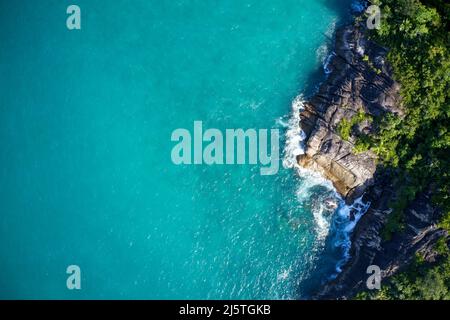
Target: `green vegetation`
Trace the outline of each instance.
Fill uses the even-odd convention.
[[[388,59],[394,70],[394,76],[402,86],[401,92],[405,114],[404,119],[391,114],[380,121],[377,132],[357,142],[356,148],[358,152],[370,149],[378,155],[383,165],[395,171],[396,200],[391,204],[393,210],[383,233],[385,240],[390,239],[391,234],[403,230],[403,211],[417,194],[427,188],[433,191],[433,203],[443,211],[443,216],[439,226],[450,232],[450,93],[450,24],[450,4],[444,0],[377,0],[371,2],[380,6],[382,13],[382,21],[380,29],[372,31],[370,36],[379,43],[389,48]],[[450,258],[446,243],[440,242],[441,260],[431,267],[417,262],[407,271],[396,276],[375,295],[363,293],[357,298],[400,299],[450,299]]]
[[[353,151],[358,154],[366,151],[370,149],[371,143],[370,137],[368,135],[362,134],[359,136],[358,136],[354,146]]]
[[[371,69],[373,71],[378,74],[381,74],[382,70],[376,68],[370,59],[368,55],[363,55],[363,58],[362,58],[364,62],[366,62]]]
[[[344,140],[348,141],[351,135],[353,129],[355,125],[358,125],[367,120],[367,121],[372,122],[372,117],[364,112],[360,111],[349,120],[345,118],[342,119],[339,124],[337,130],[339,134]]]
[[[440,255],[439,261],[435,264],[431,266],[426,264],[422,256],[418,255],[408,270],[394,276],[385,284],[383,284],[381,290],[377,291],[365,291],[358,294],[354,299],[359,299],[396,300],[400,299],[415,300],[433,300],[450,299],[450,255],[448,247],[443,237],[437,242],[436,250]]]
[[[401,222],[401,213],[408,203],[415,198],[416,194],[429,186],[434,190],[434,202],[443,209],[445,215],[442,226],[449,230],[450,220],[450,130],[449,126],[450,110],[450,35],[449,31],[450,5],[441,0],[385,0],[381,2],[377,0],[372,3],[380,5],[382,13],[382,21],[380,29],[373,31],[371,35],[373,39],[389,48],[388,60],[393,67],[396,80],[402,84],[401,92],[405,114],[403,119],[391,114],[380,121],[377,132],[357,143],[358,151],[370,149],[376,153],[385,166],[395,168],[398,172],[397,184],[399,188],[393,218]]]

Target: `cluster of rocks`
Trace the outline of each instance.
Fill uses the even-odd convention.
[[[327,65],[329,75],[316,94],[307,102],[300,114],[300,125],[306,136],[305,143],[305,154],[299,156],[297,160],[300,165],[318,172],[333,182],[338,192],[350,203],[364,194],[364,201],[371,201],[371,206],[358,223],[352,235],[351,258],[336,279],[324,285],[314,297],[318,299],[350,298],[365,287],[368,266],[377,265],[383,270],[382,278],[389,277],[408,264],[418,252],[430,262],[435,258],[434,244],[446,233],[435,226],[440,213],[430,205],[430,195],[426,192],[422,193],[409,206],[405,213],[405,230],[388,241],[383,240],[381,233],[391,211],[389,205],[395,196],[392,184],[392,178],[395,174],[377,165],[377,156],[369,151],[358,153],[353,149],[358,136],[376,130],[374,122],[364,121],[353,126],[349,136],[345,140],[339,133],[339,124],[345,119],[350,122],[353,117],[361,112],[373,118],[382,117],[388,112],[400,117],[404,115],[401,107],[400,86],[392,77],[392,71],[386,60],[386,49],[367,39],[364,29],[358,26],[350,25],[339,29],[336,33],[334,51]]]
[[[403,113],[399,107],[399,85],[391,78],[391,71],[385,61],[386,50],[372,42],[366,40],[364,33],[354,26],[348,26],[337,30],[335,48],[327,67],[330,73],[327,79],[320,87],[319,91],[305,104],[305,108],[300,114],[302,130],[306,133],[306,153],[298,158],[299,164],[304,167],[312,169],[319,172],[332,181],[338,191],[350,202],[364,193],[367,188],[373,184],[373,179],[376,169],[376,157],[372,152],[354,153],[354,144],[358,134],[366,134],[372,131],[373,122],[365,121],[354,127],[350,136],[346,141],[338,134],[338,126],[344,118],[350,121],[356,115],[361,112],[374,117],[378,117],[388,112],[397,113],[400,117]]]

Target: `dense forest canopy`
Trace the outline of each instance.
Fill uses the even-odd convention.
[[[405,111],[405,118],[390,115],[381,120],[376,131],[369,136],[360,137],[356,147],[360,150],[369,148],[376,153],[385,167],[395,171],[397,177],[395,182],[398,192],[392,206],[394,210],[389,219],[384,232],[384,237],[387,241],[394,232],[401,232],[403,225],[403,213],[405,208],[421,191],[430,190],[433,195],[433,202],[442,212],[440,227],[450,231],[450,161],[450,130],[449,126],[450,110],[449,86],[450,82],[450,35],[449,31],[450,5],[446,0],[375,0],[371,3],[381,7],[381,25],[379,29],[371,31],[370,38],[389,49],[388,60],[393,67],[395,79],[401,84],[402,106]],[[443,239],[437,249],[441,256],[440,264],[428,267],[418,256],[415,263],[408,271],[395,276],[375,298],[439,299],[450,298],[450,257],[447,245]]]

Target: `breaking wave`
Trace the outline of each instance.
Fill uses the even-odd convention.
[[[342,254],[342,259],[338,261],[336,268],[337,273],[341,272],[343,267],[350,257],[351,239],[351,234],[360,219],[367,211],[370,206],[370,202],[364,203],[361,197],[357,199],[350,205],[345,205],[345,204],[338,209],[335,216],[333,229],[335,230],[335,234],[333,238],[333,245],[337,248],[341,250]]]
[[[286,168],[295,168],[297,165],[297,156],[301,155],[305,153],[304,141],[306,137],[305,133],[301,129],[299,124],[300,122],[300,113],[304,108],[304,101],[302,96],[296,97],[292,103],[292,108],[291,113],[287,122],[281,119],[280,124],[287,128],[285,136],[286,141],[284,150],[283,165]]]
[[[367,210],[371,203],[363,204],[362,197],[356,200],[351,205],[347,205],[338,193],[331,182],[318,173],[300,166],[297,161],[298,156],[305,154],[305,143],[306,135],[302,130],[300,124],[301,120],[300,113],[304,108],[304,100],[302,95],[295,97],[292,103],[292,109],[288,118],[280,119],[279,124],[285,127],[285,144],[283,152],[283,167],[295,170],[300,179],[296,192],[296,196],[299,206],[309,208],[314,220],[314,225],[317,241],[317,246],[323,248],[329,236],[333,247],[339,254],[340,258],[336,265],[336,272],[340,272],[343,266],[348,260],[350,256],[351,236],[353,230],[359,220]]]

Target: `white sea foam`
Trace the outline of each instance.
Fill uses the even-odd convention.
[[[297,161],[298,156],[305,154],[305,146],[306,134],[302,131],[300,114],[304,107],[303,95],[299,95],[293,101],[289,117],[279,119],[277,123],[286,129],[285,138],[285,145],[283,155],[283,166],[295,170],[301,179],[296,191],[296,195],[299,206],[311,208],[317,241],[315,250],[324,247],[326,240],[330,235],[334,248],[340,252],[342,257],[336,264],[336,271],[340,272],[342,267],[349,259],[351,243],[351,235],[356,224],[371,204],[364,204],[361,197],[348,206],[338,193],[331,182],[317,172],[301,167]],[[332,73],[330,63],[335,54],[329,51],[328,46],[324,45],[317,50],[317,57],[323,64],[325,74]],[[365,0],[353,2],[353,10],[364,10]],[[333,36],[336,26],[336,21],[333,21],[326,34],[327,38]],[[330,201],[336,203],[336,208],[331,208],[325,203]]]
[[[322,63],[324,71],[327,76],[329,74],[333,71],[330,69],[330,65],[331,59],[335,56],[335,52],[330,52],[331,50],[330,45],[331,43],[327,41],[317,49],[316,54],[316,58]],[[336,29],[337,21],[338,20],[333,20],[326,32],[325,35],[328,38],[332,38],[333,35]]]
[[[365,50],[362,46],[358,45],[357,46],[356,50],[357,52],[361,57],[364,56],[365,52]]]
[[[286,128],[285,140],[285,146],[283,154],[283,167],[295,169],[301,180],[296,191],[296,195],[299,206],[311,208],[319,247],[323,247],[330,232],[333,234],[332,240],[334,247],[342,253],[342,259],[339,260],[336,266],[336,271],[340,272],[343,265],[348,261],[351,244],[351,234],[358,221],[367,210],[370,204],[364,204],[361,197],[356,200],[350,205],[346,205],[345,202],[337,192],[332,183],[317,172],[299,166],[297,160],[298,155],[305,154],[305,143],[306,135],[302,130],[300,124],[300,113],[304,108],[304,101],[301,95],[294,99],[292,103],[292,110],[289,119],[279,119],[278,123]],[[330,209],[326,204],[326,200],[330,198],[337,202],[337,209]]]
[[[350,257],[351,239],[351,235],[356,225],[360,219],[367,211],[370,206],[370,202],[364,203],[361,197],[357,199],[350,205],[344,205],[337,210],[337,216],[334,220],[334,225],[333,227],[335,234],[333,238],[333,245],[338,248],[342,249],[342,259],[338,261],[336,268],[337,273],[341,272],[343,265],[347,262]]]
[[[338,197],[331,182],[324,178],[316,172],[299,166],[297,162],[297,157],[305,153],[304,141],[306,137],[300,126],[300,113],[304,108],[304,101],[301,95],[294,99],[292,103],[292,110],[289,119],[285,121],[281,119],[278,123],[285,124],[287,129],[285,135],[286,139],[283,157],[283,167],[295,169],[302,180],[296,192],[298,203],[303,206],[310,205],[310,200],[313,193],[313,188],[317,186],[322,186],[331,191]],[[326,208],[320,204],[313,207],[311,205],[317,236],[322,243],[329,233],[331,221],[326,215]]]
[[[327,59],[329,54],[329,47],[328,43],[325,43],[319,47],[316,51],[316,58],[318,62],[319,63],[323,65]]]
[[[331,66],[330,68],[332,57],[333,59],[336,55],[334,51],[327,56],[327,57],[324,62],[324,71],[326,75],[330,74],[332,71]]]
[[[304,142],[306,136],[300,127],[300,113],[304,108],[304,101],[302,96],[297,96],[292,103],[292,110],[289,118],[287,122],[282,120],[278,121],[283,124],[287,129],[285,136],[286,140],[284,151],[283,166],[286,168],[292,168],[296,167],[297,163],[297,156],[305,153]]]
[[[284,269],[279,273],[277,275],[277,281],[284,281],[288,279],[291,271],[290,269]]]
[[[322,246],[330,230],[331,218],[332,217],[323,202],[323,198],[331,196],[338,200],[337,195],[333,190],[333,186],[326,180],[317,173],[307,169],[297,166],[296,171],[302,179],[297,188],[296,195],[298,203],[303,206],[308,207],[312,213],[315,224],[315,231],[320,245]],[[321,197],[317,197],[319,193],[319,188],[323,188],[320,192]]]

